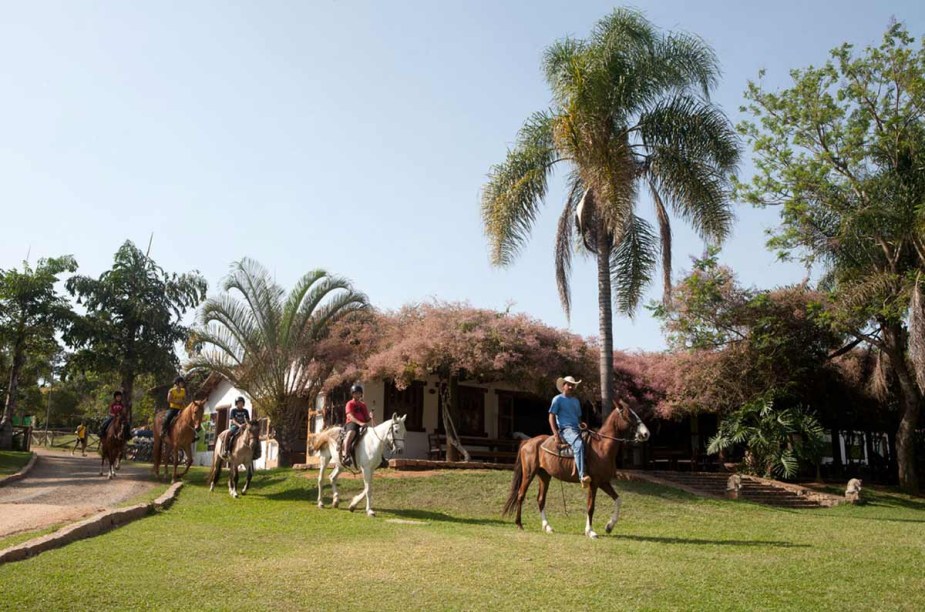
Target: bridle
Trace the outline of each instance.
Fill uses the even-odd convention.
[[[623,438],[612,436],[591,430],[585,427],[582,431],[588,431],[593,438],[603,438],[629,444],[639,444],[640,442],[635,438]],[[633,418],[632,424],[637,432],[640,425],[644,425],[643,421],[633,409],[627,407],[616,410],[623,416],[624,410],[628,410]]]
[[[395,434],[395,429],[398,423],[393,421],[384,437],[380,437],[374,428],[370,428],[370,430],[377,439],[381,442],[386,442],[390,452],[395,453],[397,452],[398,442],[404,442],[404,438],[397,438]]]

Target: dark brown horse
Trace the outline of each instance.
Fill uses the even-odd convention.
[[[104,471],[104,464],[108,459],[109,463],[109,471],[108,478],[111,479],[116,476],[116,469],[118,469],[119,461],[126,441],[125,436],[125,430],[126,420],[124,415],[121,411],[113,417],[113,418],[106,430],[104,438],[100,446],[101,460],[100,476],[102,476]]]
[[[587,492],[587,517],[585,534],[592,538],[597,538],[597,534],[591,529],[597,491],[601,489],[614,500],[614,511],[604,530],[609,534],[619,517],[621,499],[611,483],[616,471],[616,457],[624,442],[643,442],[649,438],[649,430],[632,409],[615,401],[614,408],[598,432],[591,434],[591,438],[585,443],[585,472],[591,479]],[[539,476],[539,489],[537,497],[543,528],[548,534],[553,531],[548,522],[545,511],[546,497],[551,476],[566,482],[578,482],[578,475],[574,472],[575,460],[570,457],[561,457],[546,449],[551,446],[554,452],[555,443],[543,444],[552,436],[542,435],[524,441],[519,448],[510,494],[503,511],[503,515],[509,514],[516,508],[516,525],[523,530],[521,516],[523,500],[530,485],[535,476]]]
[[[201,426],[206,399],[192,401],[171,423],[167,438],[162,440],[161,436],[163,420],[166,416],[166,412],[160,412],[155,416],[154,425],[153,460],[153,468],[155,476],[160,480],[159,469],[163,458],[164,472],[164,478],[166,479],[170,461],[174,462],[173,476],[171,482],[183,477],[188,471],[193,461],[191,446],[197,429]],[[179,452],[180,448],[186,451],[185,470],[178,477]],[[164,452],[168,453],[166,458],[162,457]]]

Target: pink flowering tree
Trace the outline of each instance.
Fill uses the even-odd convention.
[[[436,375],[440,380],[444,425],[448,440],[448,460],[455,460],[457,449],[465,460],[469,458],[456,433],[458,384],[467,380],[484,383],[504,381],[541,394],[548,393],[555,377],[569,373],[586,378],[589,382],[595,369],[597,348],[577,335],[550,327],[525,315],[474,308],[466,304],[435,302],[405,307],[392,314],[382,315],[383,333],[379,339],[380,347],[367,358],[365,368],[367,376],[393,379],[400,388],[429,375]],[[592,382],[586,392],[592,398],[599,391]]]

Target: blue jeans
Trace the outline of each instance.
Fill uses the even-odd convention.
[[[571,446],[575,459],[577,471],[580,479],[585,476],[584,446],[580,435],[580,431],[576,428],[570,427],[560,429],[560,435],[564,442]]]

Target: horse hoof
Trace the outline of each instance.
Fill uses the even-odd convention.
[[[587,536],[592,539],[596,539],[598,538],[598,534],[596,532],[588,530],[590,531],[587,532]]]
[[[548,524],[544,526],[544,531],[549,534],[554,533],[554,532],[553,528],[549,525]]]
[[[516,524],[518,530],[523,531],[524,529],[523,525],[518,523],[519,524]]]
[[[372,510],[368,510],[367,512],[367,516],[371,517],[375,517],[376,515],[374,511]]]
[[[324,504],[322,502],[320,502],[316,504],[319,509],[323,509],[324,508]]]
[[[607,524],[605,527],[605,531],[608,535],[609,534],[612,532],[614,525],[610,524]]]

